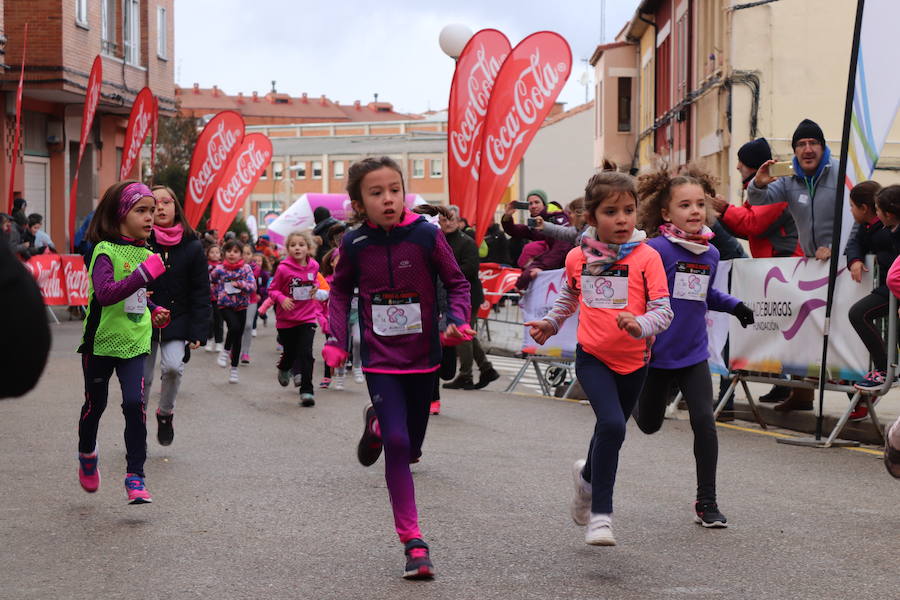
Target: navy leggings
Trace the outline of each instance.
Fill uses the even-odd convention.
[[[583,478],[592,485],[591,513],[611,514],[613,510],[612,498],[618,463],[619,451],[625,438],[626,424],[641,391],[647,370],[646,366],[624,375],[611,370],[605,363],[582,349],[579,344],[576,353],[576,375],[595,413],[596,423],[590,443],[585,467],[582,473]]]
[[[393,512],[396,530],[402,543],[421,537],[418,522],[414,485],[409,463],[420,456],[428,421],[430,404],[433,397],[437,371],[430,373],[398,374],[386,374],[366,372],[366,382],[379,423],[385,458],[385,477]]]
[[[85,399],[79,422],[79,452],[89,453],[95,450],[100,419],[107,405],[108,393],[108,385],[114,370],[119,380],[123,397],[122,408],[125,419],[126,472],[144,476],[144,465],[146,457],[146,418],[143,388],[143,375],[147,353],[128,359],[84,354],[82,359],[85,387]]]

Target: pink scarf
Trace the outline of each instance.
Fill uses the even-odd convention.
[[[184,232],[183,227],[180,223],[176,223],[170,227],[165,227],[157,225],[153,226],[156,240],[161,246],[174,246],[180,243]]]
[[[662,235],[671,242],[675,244],[680,245],[691,252],[698,255],[707,251],[709,247],[709,242],[715,235],[710,228],[704,225],[699,233],[693,234],[686,232],[669,222],[659,225],[659,230]]]

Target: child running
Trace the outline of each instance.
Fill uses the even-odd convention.
[[[249,243],[245,243],[242,249],[242,257],[246,265],[251,268],[256,286],[250,297],[249,304],[246,313],[246,320],[244,330],[242,336],[241,351],[240,364],[250,364],[251,360],[250,352],[251,350],[253,325],[260,300],[259,293],[259,286],[261,271],[261,267],[254,259],[253,247]]]
[[[149,401],[157,354],[160,358],[161,383],[159,405],[156,413],[158,442],[165,446],[170,445],[174,438],[173,422],[176,397],[190,350],[196,350],[207,337],[211,316],[208,270],[201,243],[185,217],[180,203],[171,189],[165,186],[154,186],[152,191],[156,201],[153,232],[150,239],[151,245],[158,250],[166,266],[166,272],[148,286],[154,303],[171,311],[171,322],[166,328],[155,331],[151,340],[150,353],[145,363],[143,392],[145,407]]]
[[[210,283],[210,297],[212,317],[210,322],[210,326],[205,349],[208,352],[223,351],[224,325],[221,314],[218,308],[217,301],[216,287]],[[218,244],[211,244],[206,248],[207,266],[208,277],[210,276],[213,269],[222,263],[221,248]]]
[[[646,244],[644,232],[636,229],[637,196],[633,178],[625,173],[602,172],[590,177],[585,190],[585,214],[589,227],[581,238],[580,245],[569,252],[565,263],[566,283],[558,299],[544,319],[525,323],[535,341],[540,345],[558,332],[564,321],[581,308],[577,332],[576,373],[597,418],[586,459],[575,461],[573,473],[576,490],[570,513],[575,523],[586,527],[585,542],[590,545],[611,546],[617,544],[612,532],[613,492],[620,449],[625,437],[626,425],[644,382],[653,338],[667,328],[672,319],[665,273],[658,253]]]
[[[103,196],[88,230],[88,239],[95,244],[90,265],[90,300],[84,321],[82,342],[78,350],[81,354],[85,386],[85,399],[79,422],[79,482],[86,492],[96,492],[100,484],[97,444],[99,422],[107,404],[109,382],[114,370],[120,382],[125,426],[126,465],[125,488],[129,504],[149,503],[153,500],[145,485],[146,426],[143,384],[144,363],[150,350],[151,326],[164,327],[169,321],[169,311],[147,300],[146,285],[166,272],[161,256],[151,253],[145,245],[153,227],[153,217],[156,201],[150,189],[138,181],[124,181],[111,186]]]
[[[231,239],[224,244],[223,249],[225,258],[224,262],[214,268],[210,274],[211,285],[215,286],[217,302],[221,316],[227,327],[224,347],[217,360],[219,366],[226,367],[230,361],[229,383],[235,384],[239,382],[238,368],[243,332],[246,321],[246,313],[251,295],[256,290],[256,284],[251,267],[244,262],[241,242]]]
[[[319,264],[312,258],[314,246],[310,232],[291,232],[286,239],[287,256],[279,265],[269,285],[268,296],[276,308],[276,327],[283,350],[277,366],[279,384],[286,387],[290,383],[292,374],[295,379],[299,378],[300,404],[305,407],[314,406],[313,369],[314,365],[313,346],[317,320],[321,309],[317,301]]]
[[[693,432],[697,480],[697,493],[693,520],[705,527],[726,527],[726,518],[719,510],[716,497],[716,473],[718,448],[711,377],[707,361],[709,357],[706,324],[706,310],[727,312],[736,316],[744,328],[754,322],[752,310],[735,298],[713,287],[720,253],[709,241],[714,236],[707,224],[711,218],[711,196],[715,189],[711,177],[695,166],[689,169],[697,175],[671,175],[664,167],[638,177],[638,193],[641,200],[640,223],[653,236],[647,243],[662,257],[674,318],[669,328],[656,337],[646,379],[636,410],[636,422],[643,433],[652,434],[661,429],[666,408],[676,388],[681,390],[688,409]]]
[[[358,456],[364,467],[375,463],[384,445],[386,481],[397,534],[404,545],[406,558],[405,579],[425,579],[435,576],[428,548],[419,527],[413,480],[409,465],[420,456],[429,416],[429,408],[441,358],[441,342],[437,325],[435,286],[439,277],[448,292],[447,337],[454,338],[468,336],[469,288],[441,231],[404,207],[405,188],[400,167],[391,157],[366,158],[351,165],[346,188],[358,218],[364,222],[360,227],[344,234],[329,301],[329,324],[332,335],[323,349],[323,356],[332,367],[345,365],[348,354],[348,315],[355,287],[359,289],[359,318],[362,334],[361,351],[362,365],[372,403],[364,411],[364,431],[358,447]]]

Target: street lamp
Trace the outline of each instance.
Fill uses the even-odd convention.
[[[459,57],[468,41],[472,37],[473,33],[469,27],[461,24],[449,24],[442,29],[439,35],[439,44],[443,52],[455,60]]]

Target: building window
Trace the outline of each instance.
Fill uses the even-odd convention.
[[[345,172],[344,168],[345,166],[344,161],[332,161],[332,175],[334,179],[343,179],[345,176]]]
[[[322,161],[312,161],[312,179],[322,179]]]
[[[120,56],[120,49],[117,40],[117,34],[118,0],[100,0],[101,6],[101,52],[111,56]]]
[[[441,178],[443,174],[442,159],[431,159],[430,164],[430,178]]]
[[[294,163],[290,169],[294,174],[295,179],[306,179],[306,161]]]
[[[412,170],[412,178],[424,178],[424,159],[415,159],[411,162],[413,163]]]
[[[630,132],[632,128],[632,77],[618,77],[618,122],[617,131],[622,132]]]
[[[124,4],[123,41],[125,62],[134,65],[140,65],[140,44],[141,38],[139,9],[140,9],[139,0],[125,0]]]
[[[268,166],[261,174],[259,178],[259,180],[264,180],[268,179],[268,174],[269,170]]]
[[[86,27],[88,26],[87,11],[87,0],[75,0],[75,11],[76,23],[81,26]]]
[[[257,203],[257,222],[260,227],[268,229],[268,225],[266,221],[266,215],[269,215],[273,213],[277,215],[281,213],[282,209],[282,204],[278,201],[262,201]]]
[[[157,54],[159,58],[167,59],[167,12],[165,7],[158,7],[157,14]]]
[[[284,175],[284,170],[283,166],[284,166],[282,162],[273,162],[273,179],[283,179]]]

